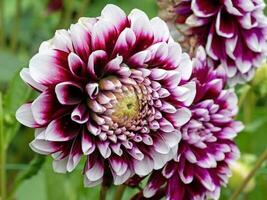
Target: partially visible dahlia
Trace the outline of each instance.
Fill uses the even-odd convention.
[[[23,105],[17,110],[16,117],[21,123],[29,127],[36,128],[35,138],[30,145],[33,150],[39,153],[51,155],[54,159],[53,166],[56,172],[70,172],[76,167],[83,155],[87,157],[84,169],[85,181],[85,186],[93,186],[101,182],[104,177],[109,177],[112,173],[114,184],[121,184],[134,174],[145,176],[154,169],[160,169],[173,157],[172,152],[176,151],[181,135],[178,129],[190,119],[191,111],[187,108],[193,102],[195,95],[195,82],[189,81],[192,71],[192,63],[188,55],[182,52],[179,44],[173,42],[165,23],[157,17],[150,20],[142,11],[135,9],[127,16],[121,9],[113,5],[107,5],[102,11],[101,16],[96,18],[81,18],[78,23],[71,26],[69,30],[59,30],[51,40],[45,42],[41,45],[38,53],[30,60],[29,69],[25,68],[21,72],[21,76],[24,81],[40,93],[34,101]]]
[[[54,12],[62,10],[64,8],[64,4],[63,0],[49,0],[48,3],[47,8],[49,12]]]
[[[265,4],[263,0],[248,0],[244,1],[240,0],[214,0],[210,1],[204,0],[178,0],[178,2],[175,6],[175,10],[177,14],[176,22],[179,30],[189,37],[196,37],[196,43],[205,46],[207,53],[212,59],[220,61],[225,68],[230,84],[243,83],[250,80],[253,76],[256,68],[261,65],[266,55],[267,45],[267,19],[264,15]],[[184,24],[188,25],[186,28]]]
[[[224,90],[224,74],[220,71],[213,71],[206,61],[204,48],[199,47],[197,56],[193,62],[193,72],[192,79],[196,81],[197,85],[197,95],[191,107],[192,113],[192,117],[190,121],[184,125],[181,129],[182,138],[175,159],[167,163],[163,170],[159,170],[152,173],[144,190],[143,195],[148,198],[159,199],[164,196],[169,200],[191,200],[218,199],[220,194],[220,188],[226,184],[231,173],[229,166],[230,163],[239,157],[239,151],[233,140],[237,134],[244,127],[241,123],[234,120],[237,110],[237,98],[235,94],[232,90]],[[132,199],[142,199],[139,194]]]

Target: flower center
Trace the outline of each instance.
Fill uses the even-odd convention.
[[[120,94],[122,95],[117,96],[117,102],[113,109],[114,110],[111,116],[112,120],[120,125],[124,125],[128,123],[137,119],[140,112],[139,98],[137,96],[134,91],[126,91],[122,93]]]

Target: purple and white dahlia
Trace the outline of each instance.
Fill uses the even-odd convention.
[[[230,163],[239,157],[239,151],[233,140],[237,134],[243,127],[242,123],[234,120],[237,110],[237,98],[235,94],[232,90],[224,90],[224,74],[220,71],[213,71],[207,63],[204,48],[199,48],[196,57],[193,62],[193,71],[192,80],[196,81],[197,87],[197,92],[195,100],[191,107],[192,116],[189,122],[182,126],[181,131],[182,136],[176,156],[174,160],[168,162],[162,170],[158,170],[153,172],[149,179],[146,187],[143,192],[144,197],[148,198],[159,199],[164,196],[169,200],[191,200],[218,199],[220,194],[220,188],[226,184],[231,173],[229,166]],[[134,199],[141,199],[138,195]]]
[[[207,54],[213,59],[221,62],[225,68],[230,84],[243,83],[250,80],[253,76],[256,68],[261,65],[266,55],[267,45],[267,19],[264,13],[265,4],[263,0],[248,0],[244,1],[240,0],[215,0],[211,1],[203,0],[179,0],[175,6],[175,10],[177,14],[177,21],[178,27],[186,35],[197,37],[197,43],[206,47]],[[184,23],[188,26],[185,28]]]
[[[135,9],[127,16],[119,7],[112,5],[108,5],[102,10],[100,18],[81,18],[78,23],[74,24],[67,30],[59,30],[51,40],[42,43],[38,53],[30,60],[29,67],[21,70],[21,78],[41,94],[32,102],[21,105],[16,114],[17,119],[23,124],[36,129],[35,138],[30,145],[33,150],[39,153],[51,155],[54,159],[53,166],[56,172],[70,172],[76,167],[83,155],[87,157],[84,169],[85,181],[85,186],[93,186],[101,182],[104,177],[112,174],[114,184],[121,184],[134,174],[145,176],[153,170],[162,168],[166,162],[173,158],[172,152],[177,149],[181,136],[178,129],[190,120],[191,112],[188,108],[194,100],[195,94],[195,82],[189,81],[192,71],[192,63],[188,55],[181,52],[181,47],[171,39],[166,23],[157,17],[150,20],[144,12]]]

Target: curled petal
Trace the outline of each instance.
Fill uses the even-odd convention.
[[[76,122],[80,124],[83,124],[87,122],[89,118],[89,113],[85,104],[79,104],[73,111],[71,114],[71,119]]]
[[[92,52],[90,56],[89,55],[88,63],[87,68],[88,66],[88,71],[90,75],[90,78],[95,79],[102,74],[98,73],[101,72],[101,68],[103,69],[105,65],[107,57],[107,55],[105,51],[101,50],[97,50],[97,51]]]
[[[78,77],[83,77],[86,73],[86,68],[85,64],[78,55],[72,52],[68,55],[68,63],[70,70],[72,73],[74,75]]]
[[[75,105],[81,102],[83,94],[83,90],[82,89],[79,85],[74,82],[63,82],[56,85],[55,90],[56,95],[59,102],[64,105]]]

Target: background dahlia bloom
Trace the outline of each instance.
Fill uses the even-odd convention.
[[[230,163],[239,157],[239,151],[233,140],[237,134],[244,127],[241,123],[234,120],[237,110],[237,98],[235,94],[232,90],[223,90],[224,82],[223,78],[224,74],[221,72],[212,70],[207,63],[204,48],[198,48],[197,56],[193,62],[193,71],[192,80],[196,81],[197,85],[197,95],[191,107],[192,113],[192,117],[189,122],[184,125],[181,129],[182,137],[177,154],[175,159],[167,163],[163,170],[159,170],[152,173],[144,190],[143,195],[148,198],[153,196],[153,199],[159,199],[164,196],[170,200],[203,200],[209,198],[218,199],[220,194],[220,188],[226,184],[231,173],[229,166]],[[139,194],[132,199],[142,199]]]
[[[50,12],[54,12],[62,10],[64,8],[64,4],[63,0],[49,0],[47,4],[48,4],[47,7],[48,11]]]
[[[196,37],[197,42],[195,43],[205,46],[208,56],[215,60],[219,60],[225,68],[230,84],[243,83],[250,80],[253,76],[256,68],[261,65],[266,54],[267,46],[267,19],[264,14],[265,4],[263,0],[248,0],[244,1],[236,0],[226,0],[222,1],[216,0],[212,1],[200,0],[180,0],[175,6],[175,10],[177,14],[177,20],[178,28],[186,35]],[[184,22],[187,26],[185,28]]]
[[[192,63],[188,55],[182,52],[179,44],[173,42],[165,23],[157,17],[150,20],[142,11],[135,9],[127,16],[121,9],[113,5],[107,5],[102,11],[101,16],[96,18],[81,18],[78,23],[71,26],[69,30],[59,30],[51,40],[42,43],[38,52],[30,61],[29,67],[21,70],[21,78],[41,94],[32,102],[24,104],[17,110],[16,117],[21,123],[29,127],[36,128],[35,138],[30,145],[33,150],[39,153],[52,155],[54,159],[53,166],[56,172],[70,172],[76,167],[83,155],[87,158],[84,169],[85,181],[85,186],[93,186],[101,182],[104,176],[112,174],[114,184],[121,184],[134,174],[145,176],[154,169],[160,169],[173,157],[172,152],[176,152],[181,135],[177,129],[186,123],[191,118],[191,112],[187,107],[191,105],[195,96],[195,82],[189,81],[192,71]]]

